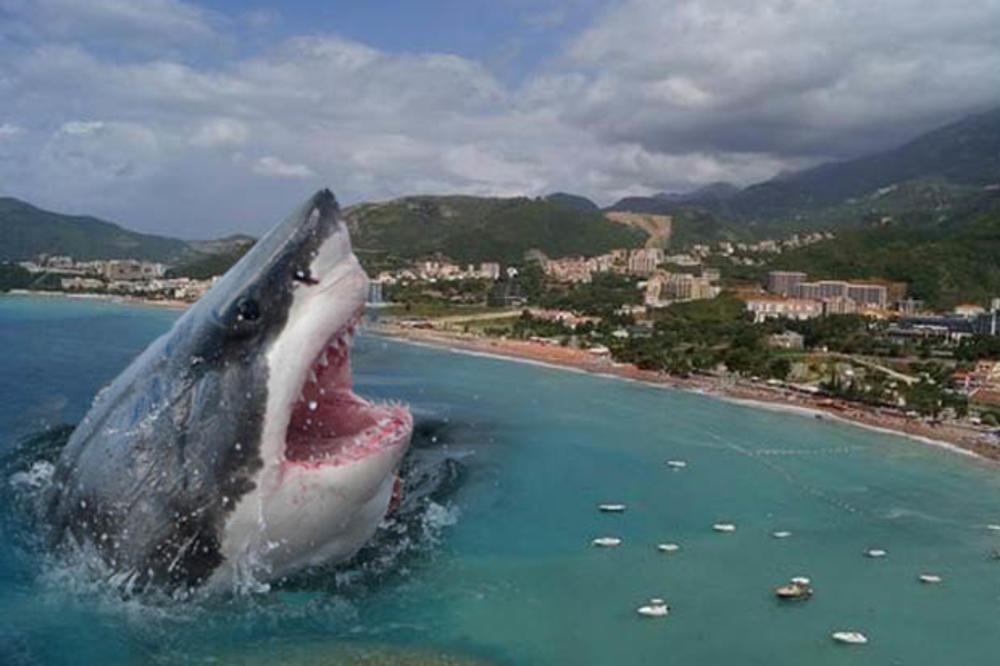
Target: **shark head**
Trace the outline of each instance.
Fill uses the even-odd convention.
[[[60,456],[50,508],[58,539],[94,545],[123,585],[222,586],[279,578],[311,565],[347,560],[370,538],[389,507],[399,465],[412,433],[412,418],[405,407],[372,403],[352,392],[350,345],[367,296],[368,279],[355,257],[334,196],[323,190],[264,237],[159,339],[143,352],[98,398]]]

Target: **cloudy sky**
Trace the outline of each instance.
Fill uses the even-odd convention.
[[[683,190],[721,179],[744,184],[768,178],[777,172],[891,146],[925,130],[1000,103],[1000,0],[392,0],[358,3],[291,0],[258,5],[236,0],[0,0],[0,191],[56,210],[97,214],[138,229],[200,239],[239,230],[258,233],[319,186],[331,186],[344,204],[413,193],[542,194],[560,189],[587,194],[603,205],[628,194]]]

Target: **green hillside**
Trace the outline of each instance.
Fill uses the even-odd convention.
[[[946,308],[968,301],[986,304],[990,298],[1000,296],[1000,193],[995,193],[938,218],[916,225],[903,222],[892,222],[872,228],[842,232],[834,239],[780,255],[756,272],[777,269],[805,270],[811,277],[862,278],[879,277],[907,282],[912,296],[925,300],[931,307]]]
[[[354,245],[362,256],[376,252],[407,259],[425,257],[439,253],[461,263],[494,260],[510,263],[521,261],[528,250],[538,249],[553,257],[581,254],[594,255],[618,247],[638,247],[646,238],[642,232],[607,220],[599,211],[590,211],[558,201],[523,198],[489,198],[466,196],[420,196],[404,198],[378,204],[360,204],[345,210]]]
[[[562,192],[556,192],[545,197],[545,201],[578,210],[585,211],[598,211],[599,207],[591,200],[583,196]]]
[[[16,261],[32,259],[40,253],[69,255],[79,260],[114,258],[133,258],[169,262],[189,254],[191,250],[185,241],[134,232],[94,217],[67,215],[46,211],[14,198],[0,198],[0,261]]]
[[[212,254],[201,254],[170,269],[168,273],[169,277],[186,277],[194,279],[206,279],[223,274],[238,261],[253,245],[253,240],[247,240],[237,243],[214,246]]]

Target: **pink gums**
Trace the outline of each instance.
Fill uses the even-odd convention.
[[[345,464],[356,461],[405,441],[412,426],[412,417],[407,409],[400,405],[378,405],[353,393],[350,360],[350,344],[356,322],[356,318],[331,337],[312,364],[298,398],[292,407],[291,417],[286,436],[285,458],[289,463],[314,467]]]

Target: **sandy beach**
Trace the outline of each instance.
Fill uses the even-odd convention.
[[[992,461],[1000,461],[1000,447],[989,443],[986,432],[967,425],[948,422],[932,423],[919,418],[909,417],[896,411],[806,394],[781,387],[743,380],[696,375],[684,378],[638,368],[633,365],[613,362],[609,358],[596,356],[588,351],[529,341],[479,337],[458,332],[406,327],[394,323],[381,322],[368,328],[372,333],[406,341],[466,353],[478,354],[640,382],[655,386],[690,391],[749,406],[795,413],[812,418],[828,418],[885,433],[904,436],[915,441]]]
[[[187,309],[192,304],[179,300],[152,299],[116,294],[102,294],[86,292],[72,292],[18,289],[11,289],[7,295],[53,298],[65,298],[78,300],[101,301],[163,308],[181,310]]]

